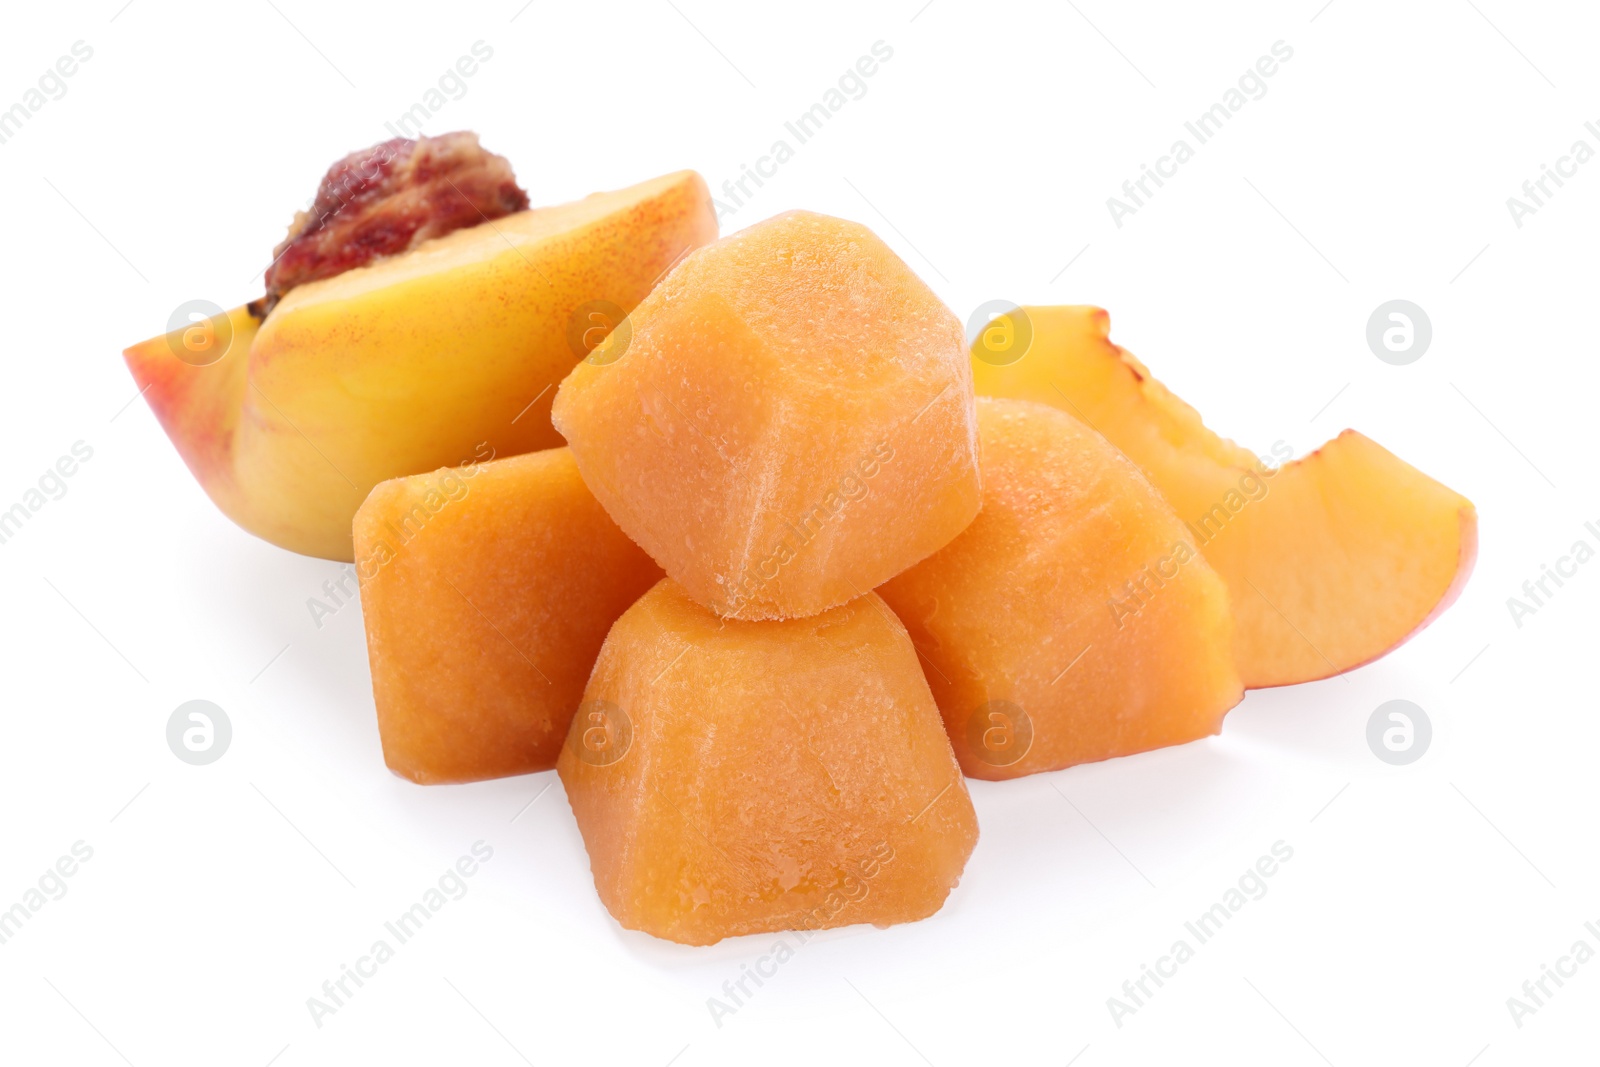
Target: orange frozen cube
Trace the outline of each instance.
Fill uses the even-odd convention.
[[[553,767],[597,653],[612,622],[662,575],[660,569],[616,527],[584,485],[569,450],[560,448],[382,482],[371,491],[354,518],[355,554],[384,759],[393,771],[421,783],[462,782],[546,770]]]
[[[627,324],[565,379],[554,404],[553,421],[570,445],[590,487],[619,525],[697,600],[720,615],[742,620],[808,616],[855,598],[943,546],[972,520],[980,502],[972,376],[960,323],[923,282],[874,234],[857,223],[792,211],[691,252],[632,313]]]
[[[1219,732],[1224,714],[1243,697],[1231,654],[1231,619],[1226,587],[1194,547],[1187,529],[1140,471],[1105,440],[1069,415],[1034,402],[978,398],[985,500],[979,517],[948,546],[880,589],[928,661],[928,675],[961,767],[974,778],[1005,779],[1185,742]]]
[[[1478,552],[1477,514],[1471,502],[1359,433],[1348,429],[1300,460],[1280,441],[1272,450],[1281,466],[1272,465],[1205,427],[1197,411],[1162,385],[1136,357],[1111,341],[1108,312],[1091,306],[1020,308],[1030,342],[1017,356],[974,346],[975,385],[983,394],[1034,400],[1069,411],[1102,434],[1141,468],[1193,531],[1197,546],[1229,587],[1235,622],[1235,657],[1245,684],[1252,688],[1300,683],[1342,673],[1381,657],[1428,625],[1455,600],[1466,584]]]
[[[709,944],[729,936],[783,930],[811,930],[868,922],[882,926],[925,918],[938,910],[957,881],[978,836],[973,808],[906,630],[874,593],[810,618],[763,622],[720,620],[669,579],[655,586],[619,619],[605,641],[557,766],[589,853],[596,886],[605,905],[622,926],[686,944]]]

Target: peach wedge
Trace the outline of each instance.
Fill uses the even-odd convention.
[[[1197,546],[1228,585],[1235,621],[1235,655],[1246,687],[1259,688],[1327,678],[1370,662],[1406,641],[1450,605],[1466,583],[1477,553],[1477,517],[1472,503],[1355,431],[1347,430],[1309,456],[1274,467],[1206,428],[1196,411],[1157,382],[1136,358],[1110,341],[1108,313],[1095,307],[1024,307],[1032,339],[1019,358],[974,345],[975,386],[980,394],[1036,400],[1063,409],[1092,426],[1140,466],[1187,524]]]
[[[125,357],[139,387],[188,466],[220,509],[243,528],[292,551],[339,560],[352,560],[352,518],[370,489],[381,480],[561,445],[548,417],[557,384],[587,351],[572,341],[588,310],[600,305],[627,313],[682,254],[715,238],[716,223],[704,181],[694,172],[681,172],[560,206],[524,211],[427,241],[411,251],[292,289],[262,322],[245,309],[127,348]]]

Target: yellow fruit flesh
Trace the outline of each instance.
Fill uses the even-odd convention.
[[[573,323],[590,301],[608,301],[628,312],[681,254],[715,237],[716,225],[704,183],[695,173],[683,172],[574,203],[519,213],[425,243],[411,252],[291,290],[259,328],[242,308],[230,314],[236,338],[219,363],[198,369],[175,356],[164,336],[127,349],[129,367],[187,463],[220,508],[243,527],[294,552],[351,560],[350,519],[376,482],[475,459],[510,455],[562,444],[548,417],[556,385],[582,354],[568,340]]]
[[[1470,501],[1420,472],[1358,433],[1348,430],[1311,455],[1275,468],[1204,427],[1197,413],[1153,378],[1141,363],[1109,340],[1109,316],[1093,307],[1032,307],[1023,309],[1032,327],[1032,342],[1021,359],[1001,365],[975,345],[973,365],[976,389],[984,395],[1030,399],[1067,411],[1098,431],[1142,468],[1187,523],[1195,542],[1229,587],[1234,612],[1236,656],[1246,687],[1275,686],[1323,678],[1369,662],[1406,640],[1451,603],[1466,581],[1477,552],[1476,514]]]

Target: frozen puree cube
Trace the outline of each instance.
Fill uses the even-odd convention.
[[[1348,429],[1299,460],[1281,440],[1273,446],[1275,465],[1206,428],[1197,411],[1171,392],[1131,352],[1111,342],[1108,312],[1093,306],[1054,306],[1021,308],[991,339],[1029,339],[1000,356],[980,338],[974,346],[975,385],[982,394],[1035,400],[1079,416],[1136,463],[1194,531],[1197,545],[1229,588],[1235,623],[1235,658],[1247,688],[1299,683],[1341,674],[1387,654],[1433,622],[1464,590],[1478,553],[1478,517],[1473,503],[1361,434]]]
[[[605,634],[625,608],[662,576],[658,567],[617,528],[584,485],[569,450],[560,448],[379,483],[354,516],[355,553],[380,732],[386,763],[397,773],[423,783],[469,781],[551,769]]]
[[[975,814],[906,630],[874,593],[805,619],[759,622],[719,620],[670,579],[655,586],[618,620],[604,644],[557,766],[586,845],[600,898],[622,926],[686,944],[710,944],[728,936],[783,930],[811,930],[868,922],[882,926],[925,918],[938,910],[957,881],[978,836]]]
[[[1219,732],[1224,714],[1243,697],[1231,655],[1232,622],[1225,585],[1192,545],[1192,535],[1137,467],[1094,431],[1063,412],[1033,402],[979,398],[978,411],[983,453],[984,501],[980,516],[951,544],[880,589],[930,663],[928,677],[962,768],[975,778],[1004,779],[1185,742]]]
[[[860,224],[792,211],[691,252],[631,314],[625,338],[605,344],[565,378],[552,410],[555,424],[573,449],[586,481],[618,524],[699,602],[726,617],[760,619],[803,617],[856,598],[941,547],[972,520],[980,501],[972,375],[960,323],[884,242]]]

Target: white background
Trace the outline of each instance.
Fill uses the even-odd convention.
[[[1599,922],[1595,562],[1518,628],[1505,602],[1600,520],[1594,450],[1597,161],[1517,228],[1505,202],[1600,119],[1595,13],[1581,5],[1478,0],[1213,3],[717,3],[336,3],[102,1],[11,6],[0,42],[0,107],[10,106],[79,39],[94,55],[0,152],[6,297],[0,510],[81,439],[94,456],[0,553],[5,732],[0,751],[0,909],[13,904],[80,839],[94,855],[0,952],[0,1061],[97,1065],[416,1063],[811,1064],[1503,1064],[1595,1062],[1600,960],[1588,964],[1518,1029],[1505,1001]],[[256,296],[271,249],[330,161],[370,143],[480,39],[494,54],[428,130],[477,129],[542,205],[693,166],[716,187],[753,161],[880,39],[894,56],[723,230],[797,206],[857,219],[876,229],[964,319],[982,301],[1095,302],[1112,309],[1114,335],[1226,434],[1263,452],[1280,439],[1302,454],[1352,425],[1475,501],[1481,518],[1481,558],[1460,603],[1395,655],[1342,679],[1248,695],[1214,740],[1008,783],[970,783],[983,834],[959,888],[934,919],[885,931],[860,926],[818,937],[719,1028],[706,1007],[775,937],[689,949],[620,930],[596,899],[580,837],[554,774],[425,789],[393,777],[381,762],[358,606],[315,626],[306,603],[339,568],[279,550],[234,528],[204,497],[136,392],[119,354],[193,297],[231,306]],[[319,1029],[305,1005],[478,839],[495,852],[453,903]],[[1106,1004],[1279,839],[1295,854],[1219,936],[1119,1028]],[[1115,227],[1105,203],[1281,39],[1294,57],[1145,207]],[[1365,346],[1366,317],[1393,297],[1418,302],[1433,320],[1433,347],[1412,366],[1384,365]],[[235,737],[219,763],[191,768],[167,750],[164,725],[177,704],[197,697],[226,708]],[[1424,707],[1436,736],[1419,763],[1391,768],[1367,750],[1367,717],[1396,697]]]

